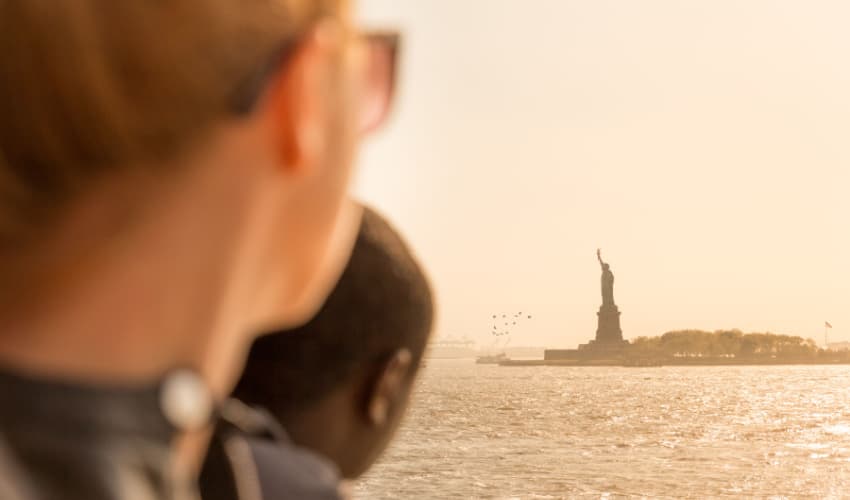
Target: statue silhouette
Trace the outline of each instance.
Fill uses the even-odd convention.
[[[602,268],[601,285],[601,289],[603,302],[603,306],[613,306],[614,304],[613,292],[614,276],[610,268],[609,264],[604,262],[601,258],[601,250],[597,248],[597,257]]]

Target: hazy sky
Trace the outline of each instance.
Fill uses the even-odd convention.
[[[616,277],[615,292],[625,338],[683,328],[727,328],[797,334],[822,340],[825,319],[834,325],[829,340],[850,340],[850,86],[850,3],[817,1],[397,0],[360,0],[361,18],[373,24],[402,27],[406,38],[398,106],[387,129],[369,141],[362,154],[357,190],[361,197],[389,215],[407,236],[430,271],[439,299],[438,334],[490,341],[491,313],[529,311],[535,317],[515,331],[512,343],[570,347],[594,337],[600,297],[596,248],[600,246]]]

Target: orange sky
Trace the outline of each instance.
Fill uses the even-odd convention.
[[[357,188],[361,197],[386,212],[406,234],[429,269],[439,296],[438,335],[465,336],[488,343],[492,312],[530,311],[535,317],[515,331],[512,343],[570,347],[593,337],[600,294],[595,249],[600,246],[616,277],[615,292],[626,339],[681,328],[728,328],[798,334],[822,341],[824,319],[834,324],[830,339],[850,341],[850,234],[848,228],[850,173],[850,3],[839,1],[761,1],[361,0],[360,16],[371,24],[401,26],[405,31],[404,64],[399,98],[391,124],[364,147]]]

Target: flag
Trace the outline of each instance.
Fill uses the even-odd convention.
[[[832,325],[827,321],[825,321],[825,327],[828,328],[832,328]]]

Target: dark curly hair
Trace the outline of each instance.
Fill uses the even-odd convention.
[[[235,389],[234,396],[246,403],[265,407],[277,415],[290,415],[320,400],[348,378],[359,367],[386,359],[397,349],[408,348],[417,366],[421,359],[432,326],[433,314],[432,292],[425,274],[406,244],[388,222],[373,210],[366,208],[351,257],[337,285],[317,315],[304,326],[290,330],[275,332],[257,339],[251,348],[244,372]]]

